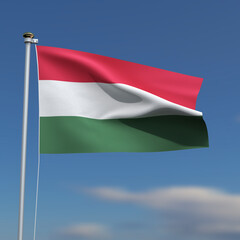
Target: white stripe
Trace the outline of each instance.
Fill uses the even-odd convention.
[[[122,84],[90,83],[69,82],[48,80],[39,80],[40,96],[40,117],[55,116],[78,116],[96,119],[108,119],[131,118],[137,118],[164,115],[175,115],[198,116],[202,116],[202,113],[179,105],[168,101],[150,93],[128,85]]]

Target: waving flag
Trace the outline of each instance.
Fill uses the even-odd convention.
[[[40,139],[40,153],[47,153],[122,152],[147,152],[164,151],[208,147],[208,134],[201,112],[195,110],[196,101],[203,79],[130,62],[94,54],[79,51],[43,46],[37,46],[37,50],[39,74]]]

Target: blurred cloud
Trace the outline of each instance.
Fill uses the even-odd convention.
[[[240,115],[239,113],[236,117],[236,120],[239,124],[240,122]]]
[[[80,224],[75,224],[64,228],[62,229],[58,232],[61,236],[66,238],[67,239],[89,239],[93,240],[107,239],[110,237],[110,233],[108,229],[108,228],[103,225],[98,224],[94,223],[78,223]]]
[[[169,230],[169,232],[176,234],[179,236],[207,236],[218,237],[218,239],[235,239],[240,238],[240,196],[209,188],[197,187],[176,187],[152,190],[140,192],[135,192],[117,188],[101,187],[96,188],[90,188],[85,190],[86,193],[101,199],[122,203],[128,203],[135,204],[160,211],[162,215],[161,221],[163,219],[165,224],[164,228]]]

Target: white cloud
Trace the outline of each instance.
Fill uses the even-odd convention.
[[[61,236],[67,237],[81,239],[108,239],[108,238],[110,235],[109,230],[104,226],[99,224],[91,223],[78,223],[80,224],[75,224],[67,227],[63,229],[59,232]]]
[[[236,121],[240,123],[240,113],[238,116],[237,114]]]
[[[159,189],[141,192],[133,192],[121,189],[104,187],[86,189],[87,193],[102,199],[123,203],[125,202],[154,209],[161,211],[166,224],[171,231],[174,229],[175,233],[185,235],[200,235],[225,236],[225,239],[230,239],[228,235],[232,235],[240,237],[240,196],[209,188],[197,187],[178,187]]]

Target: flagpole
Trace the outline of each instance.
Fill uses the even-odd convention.
[[[28,109],[28,104],[29,88],[29,84],[30,62],[30,55],[31,45],[32,43],[36,43],[39,41],[36,39],[32,39],[34,38],[34,34],[29,32],[27,32],[23,34],[25,46],[25,64],[24,85],[24,94],[23,109],[23,113],[22,134],[22,139],[21,160],[21,166],[20,187],[19,208],[18,230],[18,240],[22,240],[23,238],[23,232],[24,210],[24,201],[25,185],[25,181],[26,159],[27,137],[27,131]]]

